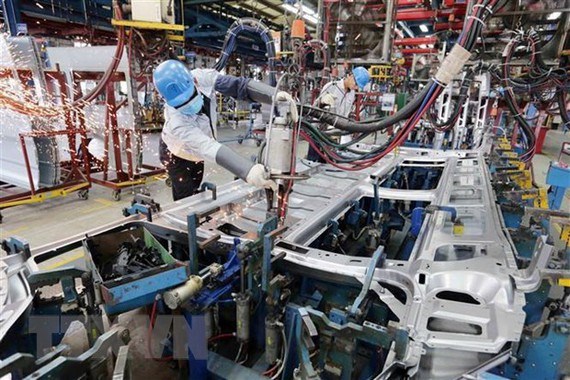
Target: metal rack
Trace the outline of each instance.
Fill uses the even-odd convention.
[[[144,185],[153,181],[164,172],[164,168],[143,164],[137,166],[133,153],[135,140],[142,140],[142,131],[135,129],[118,127],[117,111],[128,104],[128,97],[117,103],[115,92],[115,84],[125,80],[125,74],[118,72],[111,79],[107,85],[105,92],[105,119],[104,138],[105,150],[101,165],[91,165],[92,174],[90,178],[93,183],[106,187],[112,190],[113,199],[120,200],[122,190],[130,187]],[[81,89],[80,82],[86,80],[100,80],[103,74],[102,72],[73,72],[73,91],[81,98]],[[112,150],[114,163],[114,171],[110,166],[111,155],[108,148],[110,145]],[[84,117],[79,117],[81,129],[86,129]],[[125,160],[122,155],[123,150],[125,154]]]
[[[88,190],[91,186],[89,166],[87,159],[86,138],[85,129],[75,128],[72,121],[73,111],[66,109],[64,116],[66,128],[59,130],[35,130],[18,134],[24,161],[29,190],[5,182],[0,188],[0,209],[3,209],[20,205],[39,203],[49,199],[66,196],[77,191],[80,199],[88,199]],[[59,136],[67,137],[68,151],[71,158],[67,161],[54,162],[58,167],[56,180],[57,184],[50,186],[35,187],[32,171],[32,166],[25,138],[40,139],[44,138],[53,139]],[[44,72],[44,77],[47,93],[51,96],[53,103],[68,104],[69,99],[64,74],[60,72]],[[16,75],[24,87],[30,79],[32,74],[31,70],[17,70],[13,73],[7,70],[2,73],[3,79]],[[78,153],[78,148],[81,153],[82,158]],[[79,147],[76,146],[79,139]],[[0,213],[0,223],[2,218]]]

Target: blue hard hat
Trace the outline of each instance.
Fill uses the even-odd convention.
[[[153,79],[155,87],[168,105],[175,108],[178,108],[184,105],[193,97],[195,90],[194,78],[190,71],[182,62],[174,60],[168,60],[161,63],[153,72]]]
[[[363,89],[370,81],[370,75],[368,71],[365,67],[361,66],[360,66],[353,68],[352,73],[355,79],[356,84],[358,85],[360,89]]]

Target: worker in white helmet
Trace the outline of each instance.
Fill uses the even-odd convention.
[[[361,66],[356,67],[348,74],[343,79],[329,82],[324,85],[314,103],[314,105],[320,108],[328,108],[331,112],[348,118],[352,110],[357,90],[362,90],[370,81],[370,75],[367,69]],[[307,158],[312,161],[323,162],[318,154],[310,146]],[[350,135],[341,136],[341,143],[349,142],[352,139]]]

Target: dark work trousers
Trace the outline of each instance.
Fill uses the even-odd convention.
[[[172,193],[174,201],[190,196],[198,192],[201,183],[203,178],[204,168],[204,161],[190,161],[176,156],[170,152],[162,139],[160,139],[159,153],[161,161],[166,168],[168,174],[172,184]]]

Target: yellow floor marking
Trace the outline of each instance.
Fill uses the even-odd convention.
[[[48,265],[44,268],[42,269],[46,270],[50,270],[58,268],[84,257],[84,253],[82,252],[78,252],[78,253],[67,256],[61,260],[58,261],[54,263]]]
[[[116,202],[111,201],[100,198],[96,198],[98,199],[94,199],[94,201],[102,205],[100,206],[96,206],[85,209],[80,212],[84,214],[103,209],[110,207],[116,204]]]
[[[0,232],[4,235],[8,236],[9,235],[11,236],[26,230],[30,228],[27,226],[22,226],[22,227],[15,229],[11,230],[5,229],[1,229],[0,227]]]
[[[94,201],[104,205],[111,206],[117,203],[118,202],[108,200],[101,198],[96,198],[98,199],[94,199]]]

